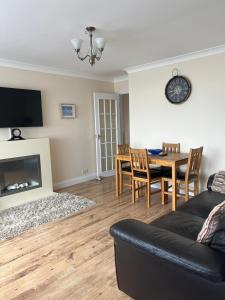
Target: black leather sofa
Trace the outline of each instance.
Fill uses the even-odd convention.
[[[201,229],[204,222],[212,208],[221,202],[225,200],[225,195],[211,191],[212,176],[208,179],[207,190],[196,196],[180,207],[176,212],[172,212],[148,224],[132,219],[123,220],[113,225],[109,231],[114,238],[116,271],[117,279],[119,289],[134,299],[141,300],[225,300],[225,254],[209,247],[196,242],[197,235]]]

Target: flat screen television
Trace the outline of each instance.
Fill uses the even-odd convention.
[[[12,88],[0,87],[0,128],[25,127],[36,127],[43,126],[42,111],[41,96],[41,92],[37,90],[18,89]]]

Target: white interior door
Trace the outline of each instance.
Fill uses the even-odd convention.
[[[120,142],[120,135],[119,128],[120,130],[119,117],[119,94],[98,93],[94,93],[95,122],[96,153],[97,178],[113,175],[115,167],[115,161],[114,157],[116,152],[116,144]]]

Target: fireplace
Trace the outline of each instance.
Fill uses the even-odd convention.
[[[26,156],[10,158],[0,160],[0,197],[1,197],[17,193],[26,191],[37,188],[42,187],[41,169],[40,160],[40,155],[29,155],[31,156]]]

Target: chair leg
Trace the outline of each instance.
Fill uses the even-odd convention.
[[[136,183],[132,178],[132,202],[134,205],[135,201],[135,196],[136,193],[135,189]]]
[[[195,196],[199,194],[199,182],[197,178],[194,182],[194,194]]]
[[[147,183],[147,203],[149,209],[151,205],[151,187],[149,183]]]
[[[185,201],[187,202],[189,199],[189,184],[187,183],[185,183]]]
[[[135,201],[136,199],[139,200],[139,183],[137,180],[135,183],[135,191],[136,189],[135,196]]]
[[[120,183],[120,193],[123,193],[123,175],[121,170]]]
[[[162,205],[165,205],[165,203],[168,203],[168,194],[165,194],[165,192],[168,192],[168,181],[164,180],[164,178],[162,178],[161,183],[161,193]]]

